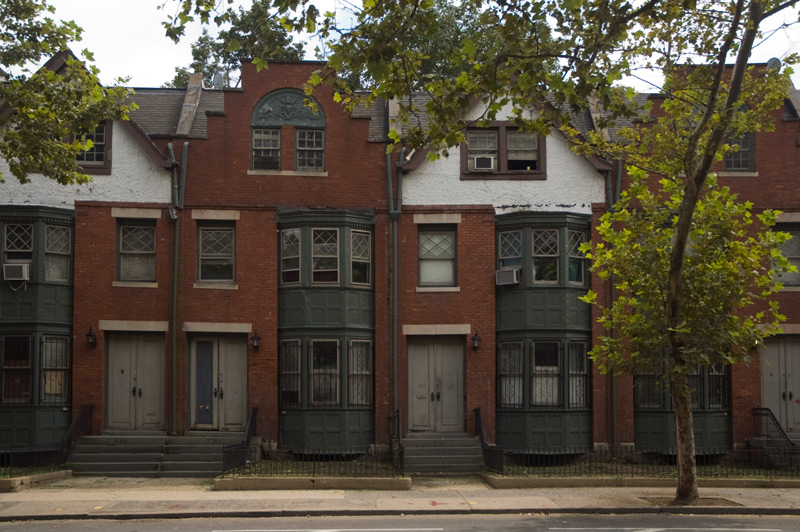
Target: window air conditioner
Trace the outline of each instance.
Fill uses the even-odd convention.
[[[29,268],[29,264],[3,264],[3,276],[6,281],[27,281],[30,279]]]
[[[495,274],[496,278],[496,285],[499,286],[510,285],[514,285],[519,284],[520,280],[520,269],[503,269],[501,270],[497,270]]]
[[[473,159],[473,171],[493,171],[495,168],[496,157],[492,156],[474,156]]]

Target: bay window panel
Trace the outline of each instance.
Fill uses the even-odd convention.
[[[351,231],[351,282],[355,284],[371,284],[371,234],[363,231]]]
[[[41,403],[47,405],[68,404],[70,396],[69,381],[70,360],[69,349],[69,337],[45,336],[42,341],[42,360]]]
[[[339,263],[339,258],[338,229],[314,229],[312,232],[312,281],[315,283],[339,283],[338,271]]]
[[[533,342],[532,385],[532,405],[537,406],[561,406],[560,369],[559,359],[560,344],[556,342]]]
[[[5,254],[5,262],[9,263],[16,262],[30,262],[33,258],[33,225],[29,224],[5,224],[4,244]]]
[[[498,362],[499,366],[498,371],[499,380],[498,391],[498,406],[502,408],[519,409],[523,407],[523,342],[503,342],[499,344]]]
[[[372,341],[352,340],[350,346],[348,363],[349,367],[349,380],[348,384],[349,394],[349,404],[352,406],[371,406],[373,403],[373,376],[372,363],[373,365],[372,345]]]
[[[508,231],[500,233],[499,238],[499,252],[500,266],[502,269],[521,268],[522,264],[522,237],[520,231]]]
[[[312,404],[318,406],[339,406],[339,382],[340,378],[339,351],[338,340],[313,340],[311,347],[312,351],[311,358],[311,380]]]
[[[569,366],[569,408],[586,408],[589,406],[588,389],[588,373],[587,368],[588,364],[587,345],[585,342],[568,342]]]
[[[281,279],[283,283],[296,283],[300,282],[300,256],[301,242],[300,229],[295,228],[281,231]]]
[[[301,393],[302,389],[301,382],[302,378],[301,369],[301,345],[300,340],[284,340],[280,342],[279,359],[279,404],[281,408],[295,408],[301,406]]]
[[[559,247],[558,230],[553,229],[533,230],[533,281],[545,283],[557,283],[559,279],[558,273],[559,251]]]
[[[3,379],[2,399],[4,403],[29,403],[31,399],[31,338],[27,336],[2,336]]]

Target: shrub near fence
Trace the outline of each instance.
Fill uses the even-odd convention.
[[[340,448],[334,449],[312,448],[292,451],[272,451],[264,454],[262,450],[251,452],[248,461],[244,466],[227,471],[222,475],[226,477],[350,477],[393,478],[402,476],[401,470],[394,466],[391,453],[365,453],[361,448]]]
[[[595,450],[555,448],[539,448],[535,449],[505,449],[501,472],[497,467],[494,472],[507,477],[609,477],[632,478],[676,478],[675,451],[668,449],[646,450],[626,448],[611,450]],[[732,451],[725,449],[705,449],[705,454],[697,456],[697,473],[699,478],[800,478],[800,448],[782,449],[745,449]]]

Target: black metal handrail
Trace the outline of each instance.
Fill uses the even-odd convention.
[[[503,448],[495,445],[489,445],[485,436],[485,432],[484,425],[480,408],[474,408],[475,422],[475,428],[480,440],[483,452],[484,464],[485,469],[502,474],[504,470],[504,457]]]
[[[774,442],[778,442],[782,447],[794,447],[795,443],[789,438],[772,412],[769,408],[753,408],[753,433],[756,438],[766,438]]]
[[[80,405],[67,431],[62,439],[61,448],[63,456],[63,461],[67,460],[76,441],[83,436],[92,432],[93,409],[93,405]]]
[[[227,472],[245,465],[248,460],[249,450],[251,441],[256,432],[257,408],[253,406],[250,410],[242,442],[234,444],[227,445],[223,447],[223,472]]]

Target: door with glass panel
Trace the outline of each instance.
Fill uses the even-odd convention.
[[[408,344],[409,386],[409,430],[414,431],[449,432],[461,432],[465,431],[464,396],[464,338],[456,338],[438,337],[434,339],[410,339]]]
[[[213,430],[243,430],[246,423],[247,391],[247,336],[196,337],[192,342],[191,379],[191,428]]]

